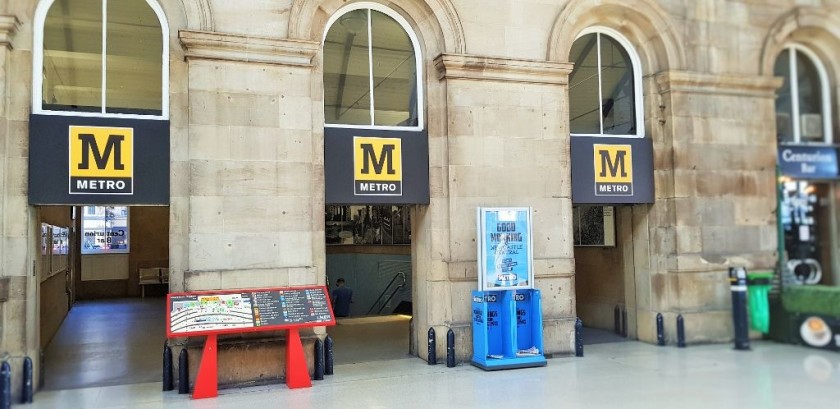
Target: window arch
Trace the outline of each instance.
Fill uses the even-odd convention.
[[[422,82],[422,60],[416,36],[404,18],[386,7],[375,3],[356,3],[340,10],[328,20],[324,43],[323,72],[325,124],[329,127],[370,127],[420,130],[424,125],[424,112]]]
[[[572,135],[597,135],[644,137],[644,116],[642,107],[641,68],[640,60],[629,41],[615,30],[601,27],[594,27],[583,31],[574,42],[570,52],[569,61],[574,63],[574,68],[569,78],[570,131]]]
[[[831,143],[830,92],[825,68],[818,57],[809,49],[797,44],[790,44],[777,57],[774,67],[774,75],[785,79],[776,96],[777,137],[779,142],[800,142]]]
[[[58,115],[168,118],[168,53],[168,29],[162,8],[154,0],[44,0],[39,5],[35,15],[32,112]]]

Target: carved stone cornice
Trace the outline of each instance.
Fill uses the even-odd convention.
[[[20,26],[20,22],[16,16],[10,15],[0,15],[0,46],[3,46],[10,50],[13,48],[12,42],[12,38],[19,28]]]
[[[527,83],[536,84],[564,85],[568,83],[568,77],[572,69],[572,64],[546,61],[517,59],[479,56],[460,54],[442,54],[433,60],[439,79],[458,79],[492,81]]]
[[[320,48],[320,44],[316,42],[251,36],[236,34],[212,32],[181,30],[179,34],[179,38],[185,50],[185,56],[187,60],[195,59],[229,61],[283,65],[310,67],[314,65],[312,61]]]
[[[773,98],[777,89],[782,85],[784,78],[754,75],[724,74],[711,74],[687,71],[672,71],[662,71],[654,76],[659,93],[677,92],[726,95],[759,97],[764,98]]]

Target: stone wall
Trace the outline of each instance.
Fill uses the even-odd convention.
[[[569,0],[559,1],[392,0],[386,3],[414,26],[422,47],[430,150],[430,204],[412,208],[415,323],[415,345],[423,345],[428,327],[456,330],[459,360],[470,357],[469,291],[476,287],[475,206],[533,206],[535,223],[534,242],[537,287],[543,291],[546,350],[567,353],[575,312],[574,255],[571,234],[567,64],[569,50],[576,36],[587,27],[603,25],[627,37],[641,59],[646,135],[654,141],[656,203],[619,209],[625,288],[635,288],[627,302],[632,335],[651,343],[655,338],[654,315],[664,313],[670,335],[676,314],[686,315],[688,342],[726,341],[731,338],[726,270],[731,264],[766,270],[775,264],[775,142],[773,61],[787,41],[796,40],[813,48],[829,69],[829,78],[840,79],[840,0],[829,0],[805,6],[798,1]],[[346,3],[340,0],[290,0],[269,2],[214,0],[163,0],[170,31],[171,193],[169,253],[172,291],[311,284],[324,283],[323,100],[320,45],[327,20]],[[10,279],[12,294],[0,307],[3,320],[2,349],[17,357],[37,352],[37,291],[27,279],[38,239],[32,210],[26,198],[34,0],[7,2],[0,9],[0,273]],[[836,79],[831,99],[837,101]]]

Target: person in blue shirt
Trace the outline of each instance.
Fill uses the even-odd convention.
[[[332,304],[336,317],[345,317],[349,316],[350,308],[350,304],[353,303],[352,299],[353,291],[347,287],[344,286],[345,282],[344,278],[338,278],[336,282],[337,287],[332,292]]]

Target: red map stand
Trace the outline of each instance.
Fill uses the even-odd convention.
[[[198,373],[194,387],[192,399],[200,399],[218,396],[217,346],[217,334],[212,334],[207,336],[204,347]]]
[[[306,359],[299,332],[300,328],[335,325],[335,320],[325,286],[309,287],[233,290],[210,292],[170,293],[167,298],[167,334],[169,338],[178,337],[207,335],[192,395],[193,399],[218,397],[218,334],[283,330],[287,330],[285,359],[285,375],[287,387],[291,389],[312,387],[312,383],[308,371]],[[218,298],[233,294],[251,294],[253,301],[257,294],[290,292],[310,290],[309,295],[313,289],[321,290],[314,293],[323,296],[323,301],[317,300],[322,310],[317,314],[299,318],[299,322],[273,325],[263,325],[235,328],[224,327],[220,329],[206,328],[193,329],[189,326],[172,329],[174,318],[181,312],[172,312],[173,299],[188,297],[197,298]],[[183,324],[183,317],[177,318],[179,326]],[[311,307],[310,313],[316,309]],[[326,303],[326,310],[322,304]]]
[[[289,328],[287,335],[286,358],[286,382],[288,387],[293,389],[311,387],[311,380],[309,376],[301,340],[299,334],[298,328]]]

